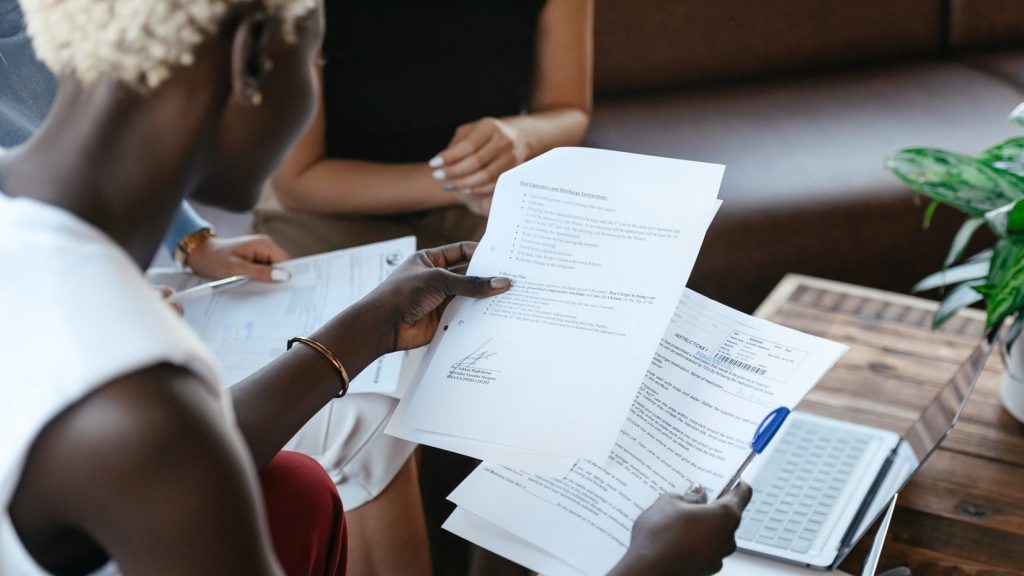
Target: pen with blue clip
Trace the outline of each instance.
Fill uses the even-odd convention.
[[[729,480],[716,499],[720,498],[734,489],[739,482],[742,475],[757,454],[761,454],[767,447],[790,413],[789,409],[785,407],[779,407],[772,411],[764,418],[754,434],[753,440],[750,445],[751,451],[735,473]]]

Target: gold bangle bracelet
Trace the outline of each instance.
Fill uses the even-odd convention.
[[[208,239],[217,235],[212,228],[206,227],[195,231],[183,237],[173,251],[172,258],[178,265],[184,267],[189,256],[196,248]]]
[[[287,349],[290,350],[296,342],[304,344],[314,349],[331,363],[337,371],[340,377],[342,385],[341,390],[334,398],[342,398],[347,394],[350,382],[347,372],[342,364],[335,355],[327,348],[318,342],[309,338],[299,337],[295,337],[287,341]]]

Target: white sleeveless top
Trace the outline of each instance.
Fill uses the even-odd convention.
[[[0,575],[37,575],[46,573],[28,554],[16,533],[7,510],[20,478],[28,450],[44,426],[62,411],[92,391],[117,378],[163,362],[185,367],[220,393],[217,364],[202,342],[145,281],[140,271],[124,250],[100,231],[66,211],[37,201],[20,198],[12,199],[0,193],[0,393]],[[117,571],[112,563],[100,571],[107,574]],[[226,414],[231,417],[230,404],[222,398]]]

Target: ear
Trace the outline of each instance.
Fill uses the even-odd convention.
[[[263,80],[268,68],[265,54],[268,37],[268,23],[265,14],[251,13],[243,16],[239,25],[236,29],[232,45],[231,71],[232,77],[232,97],[244,106],[253,107],[261,105],[263,97]]]

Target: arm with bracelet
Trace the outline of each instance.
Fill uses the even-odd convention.
[[[162,244],[170,252],[174,261],[181,267],[189,267],[199,275],[215,279],[239,275],[247,276],[255,280],[267,282],[280,282],[288,280],[290,275],[286,270],[275,268],[274,264],[289,259],[288,255],[268,237],[263,235],[245,235],[232,238],[219,238],[209,222],[202,218],[187,202],[183,202],[176,213],[169,231]]]
[[[188,254],[196,244],[192,243],[201,236],[205,236],[205,230],[210,236],[214,235],[212,225],[200,216],[187,202],[183,202],[175,214],[169,230],[162,243],[163,247],[168,251],[179,265],[184,266],[184,261]],[[178,251],[183,245],[190,246],[185,252]]]

